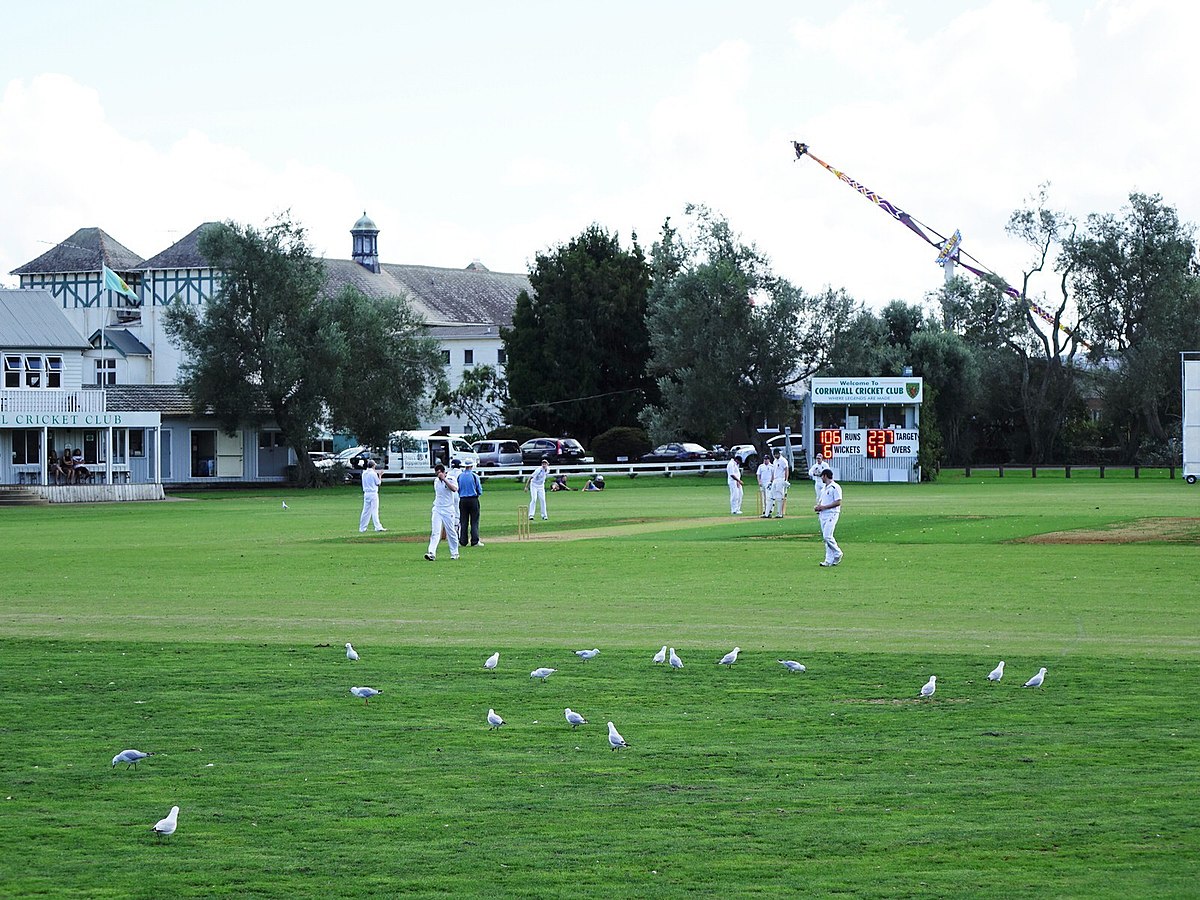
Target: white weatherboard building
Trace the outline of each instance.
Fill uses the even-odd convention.
[[[916,482],[921,479],[918,465],[920,410],[923,394],[923,380],[918,376],[869,378],[813,378],[805,401],[803,431],[805,447],[811,448],[810,459],[821,452],[838,481]]]
[[[202,306],[217,294],[222,276],[199,253],[199,238],[213,223],[204,223],[161,252],[144,259],[99,228],[83,228],[41,256],[14,270],[22,290],[10,292],[7,330],[0,330],[0,350],[16,361],[22,346],[22,323],[39,319],[33,296],[53,298],[77,345],[50,356],[73,368],[69,383],[91,395],[88,401],[104,409],[161,415],[161,450],[143,477],[169,483],[210,483],[224,481],[283,481],[290,459],[279,432],[270,422],[248,423],[232,437],[224,434],[210,417],[196,417],[177,383],[184,359],[166,335],[161,316],[173,302]],[[364,214],[352,227],[350,259],[324,259],[327,297],[350,284],[371,298],[404,296],[441,344],[450,384],[457,384],[466,369],[486,363],[503,370],[505,362],[499,328],[510,325],[518,293],[533,290],[525,274],[493,273],[477,261],[462,269],[380,263],[377,226]],[[102,287],[104,266],[118,273],[139,297],[136,301]],[[43,387],[35,400],[51,410],[67,387]],[[422,427],[461,431],[466,422],[441,415]],[[0,466],[0,483],[13,483],[12,462],[7,470]],[[38,452],[46,450],[45,442],[64,440],[58,434],[47,434]],[[0,398],[14,404],[16,395]]]

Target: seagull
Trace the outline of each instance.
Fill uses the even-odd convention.
[[[287,505],[286,501],[282,501],[282,509],[286,510],[289,509],[288,505]]]
[[[991,671],[987,677],[988,680],[992,682],[998,682],[1003,678],[1005,662],[1002,659],[998,664],[995,669]]]
[[[574,731],[579,725],[585,725],[589,723],[583,716],[575,712],[568,707],[564,711],[566,720],[571,726]]]
[[[539,667],[531,672],[531,678],[540,678],[544,683],[549,676],[557,671],[556,669],[547,667]]]
[[[177,818],[179,811],[179,806],[172,806],[167,816],[156,823],[152,829],[157,835],[165,836],[169,836],[175,832],[177,827]]]
[[[353,695],[364,700],[367,705],[369,705],[369,699],[383,692],[382,691],[367,687],[353,687],[349,690]]]
[[[497,729],[506,724],[504,720],[493,709],[489,708],[487,716],[487,720],[489,724],[489,730]]]
[[[590,650],[579,650],[575,651],[575,655],[576,655],[585,661],[595,658],[600,653],[600,649],[592,649]]]
[[[500,656],[500,652],[495,652],[485,660],[484,669],[493,670],[497,667]]]
[[[1045,667],[1041,667],[1037,673],[1025,683],[1024,687],[1040,687],[1043,683],[1045,675],[1047,671]]]
[[[667,658],[667,653],[668,649],[667,645],[663,645],[662,649],[654,655],[653,660],[654,664],[661,664],[665,662]]]
[[[136,766],[139,761],[153,754],[134,749],[127,749],[113,757],[112,764],[113,769],[118,764],[123,763],[127,764],[127,768]]]
[[[670,648],[669,655],[669,664],[674,669],[680,669],[684,667],[682,661],[676,653],[675,648]]]
[[[608,739],[612,750],[615,751],[621,748],[628,748],[628,745],[624,739],[619,733],[612,722],[608,721]]]
[[[718,661],[718,665],[725,665],[732,666],[737,660],[738,655],[740,651],[740,647],[735,647],[732,651],[728,653]]]
[[[932,697],[936,689],[936,676],[930,676],[929,680],[920,690],[920,697],[925,698]]]
[[[791,672],[806,672],[806,667],[802,664],[793,660],[778,660],[779,663]]]
[[[347,659],[354,661],[359,661],[359,655],[348,641],[345,645]]]

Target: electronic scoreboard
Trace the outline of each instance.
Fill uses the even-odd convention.
[[[814,431],[816,449],[827,460],[840,456],[864,456],[869,459],[884,459],[894,457],[917,457],[919,445],[919,431],[912,429],[882,428],[874,429],[861,429],[818,429]]]

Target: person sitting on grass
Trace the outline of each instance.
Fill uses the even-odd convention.
[[[604,490],[605,484],[604,476],[601,474],[597,474],[594,479],[589,479],[586,484],[583,490],[587,492],[601,491]]]
[[[568,486],[565,474],[560,473],[556,476],[550,490],[555,492],[560,491],[568,491],[575,490]]]

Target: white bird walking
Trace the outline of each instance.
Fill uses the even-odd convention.
[[[665,662],[667,658],[667,653],[668,649],[667,645],[663,645],[662,649],[654,655],[653,660],[654,664],[661,664]]]
[[[489,730],[497,729],[506,724],[502,717],[497,714],[494,709],[489,708],[487,716],[487,720],[489,724]]]
[[[612,722],[608,721],[608,739],[612,750],[615,751],[622,748],[628,748],[629,745],[619,733]]]
[[[1025,683],[1024,687],[1038,687],[1042,686],[1047,670],[1044,666],[1036,674]]]
[[[382,691],[367,687],[358,686],[350,688],[350,692],[355,696],[364,700],[367,705],[369,705],[369,699],[383,692]]]
[[[496,670],[500,656],[500,652],[495,652],[485,660],[484,668],[488,670]]]
[[[933,696],[936,690],[936,676],[930,676],[929,680],[920,690],[920,696],[923,698],[928,698]]]
[[[595,658],[600,653],[599,649],[594,648],[589,650],[580,650],[574,651],[576,655],[585,661]]]
[[[345,645],[346,651],[346,656],[348,660],[355,661],[359,660],[359,655],[356,651],[348,641]]]
[[[1005,662],[1002,659],[995,668],[991,671],[987,677],[987,680],[994,682],[998,682],[1003,678]]]
[[[179,806],[172,806],[167,816],[156,823],[152,828],[155,833],[164,837],[169,836],[175,832],[177,828],[177,819],[179,811]]]
[[[806,667],[802,664],[793,660],[778,660],[779,663],[791,672],[806,672]]]
[[[287,510],[285,509],[289,509],[288,505],[287,505],[286,501],[282,501],[282,509]]]
[[[740,647],[736,647],[724,656],[718,661],[718,665],[725,665],[732,666],[737,660],[740,649]]]
[[[557,671],[556,669],[547,667],[539,667],[531,672],[530,678],[540,678],[544,683],[549,676]]]
[[[114,756],[112,760],[112,767],[114,768],[119,764],[123,763],[127,764],[127,769],[131,767],[135,767],[139,761],[153,754],[154,753],[143,752],[136,749],[127,749]]]
[[[570,724],[573,730],[575,729],[580,725],[585,725],[589,723],[585,718],[568,707],[564,711],[566,721]]]
[[[683,662],[677,654],[674,648],[670,648],[669,655],[669,664],[674,669],[679,669],[683,668]]]

